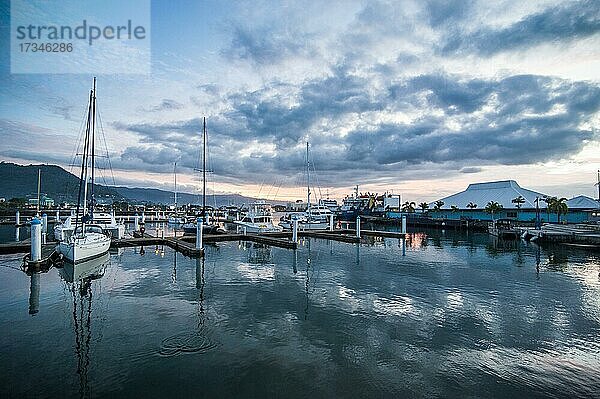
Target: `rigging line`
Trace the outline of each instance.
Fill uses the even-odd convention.
[[[277,199],[279,191],[283,183],[283,177],[281,177],[279,181],[279,184],[276,191],[274,199],[275,200]]]
[[[319,194],[319,196],[318,200],[323,198],[319,181],[318,175],[316,171],[314,160],[313,161],[312,165],[315,178]]]
[[[74,151],[71,157],[71,162],[69,166],[69,172],[74,175],[73,169],[76,165],[76,158],[78,157],[81,146],[84,133],[85,129],[85,126],[87,118],[87,113],[89,106],[89,97],[88,102],[85,107],[82,116],[80,125],[77,131],[78,131],[77,139],[76,144],[74,147]],[[64,189],[65,189],[65,196],[71,192],[71,188],[69,184],[67,184]]]
[[[97,113],[99,121],[101,136],[102,137],[106,152],[106,157],[108,162],[108,166],[111,174],[113,187],[116,183],[112,166],[111,160],[109,154],[107,143],[100,112],[98,109]]]
[[[266,179],[266,176],[264,176],[260,186],[259,191],[257,196],[260,196],[260,194],[262,191],[262,189]]]

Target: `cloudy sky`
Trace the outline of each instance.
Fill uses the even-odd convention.
[[[152,1],[151,50],[151,75],[98,75],[98,104],[116,184],[171,189],[173,162],[178,161],[179,180],[190,193],[199,184],[194,172],[198,159],[202,116],[207,116],[212,190],[281,199],[302,198],[304,147],[307,140],[321,193],[340,199],[358,183],[363,191],[395,191],[410,200],[432,200],[463,189],[468,183],[515,178],[522,186],[551,194],[595,196],[596,170],[600,168],[600,11],[597,1],[320,1],[276,2],[259,0],[250,2]],[[10,6],[3,0],[1,9],[0,68],[0,159],[22,163],[55,163],[70,169],[91,82],[91,74],[10,74]]]

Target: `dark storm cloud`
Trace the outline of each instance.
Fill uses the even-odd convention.
[[[229,178],[255,182],[265,175],[272,174],[295,176],[302,173],[304,139],[310,140],[315,164],[326,176],[323,181],[332,185],[348,183],[342,180],[358,173],[366,180],[401,174],[430,165],[457,170],[473,165],[499,164],[518,165],[559,159],[571,156],[581,150],[585,143],[595,138],[595,132],[581,127],[600,109],[600,88],[592,84],[531,75],[520,75],[499,79],[470,79],[452,75],[432,74],[397,80],[387,76],[379,76],[388,84],[376,89],[368,79],[351,75],[343,68],[336,68],[330,76],[308,81],[298,87],[275,83],[257,91],[230,94],[226,100],[228,107],[220,114],[209,118],[211,161],[217,175]],[[165,150],[150,149],[145,145],[127,148],[122,156],[130,162],[136,160],[142,164],[166,164],[177,155],[184,160],[183,165],[191,168],[197,158],[198,139],[201,126],[199,119],[160,124],[118,125],[123,129],[140,134],[141,143],[157,143]],[[392,118],[399,112],[421,114],[409,123],[379,121],[378,116]],[[258,146],[249,156],[239,156],[249,146]],[[331,131],[343,126],[347,133],[340,135]]]
[[[597,34],[600,30],[600,9],[598,0],[569,2],[555,7],[548,8],[540,12],[528,16],[506,27],[500,28],[493,28],[483,27],[472,33],[465,32],[460,26],[449,30],[447,34],[448,38],[441,47],[441,53],[445,54],[465,52],[474,52],[484,55],[491,55],[506,50],[526,48],[547,42],[558,42],[582,38]]]

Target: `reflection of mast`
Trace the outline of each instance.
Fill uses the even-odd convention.
[[[77,374],[79,375],[80,391],[80,397],[90,397],[90,390],[88,384],[88,373],[90,362],[91,324],[92,300],[91,279],[89,277],[74,283],[70,288],[73,296],[73,317],[75,333],[75,348],[78,362],[77,367]]]
[[[171,278],[172,276],[172,282],[174,283],[176,282],[177,274],[177,251],[174,251],[174,260],[172,273]]]
[[[196,287],[198,291],[198,329],[200,330],[204,324],[205,319],[204,317],[205,313],[204,306],[204,295],[205,279],[204,275],[205,267],[205,262],[204,257],[196,258]]]
[[[311,262],[310,240],[309,239],[307,243],[308,251],[307,263],[306,272],[305,291],[306,295],[305,314],[305,319],[306,321],[308,317],[309,299],[309,291],[310,277],[309,273]]]
[[[40,282],[40,273],[32,273],[31,276],[30,292],[29,303],[29,315],[36,315],[39,311],[39,304]]]

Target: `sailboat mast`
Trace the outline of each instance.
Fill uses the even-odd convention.
[[[39,216],[40,210],[40,200],[41,182],[41,169],[38,169],[38,178],[37,197],[37,202],[36,215]]]
[[[92,110],[93,94],[93,90],[91,90],[90,95],[86,128],[84,147],[82,158],[82,167],[80,181],[80,188],[78,202],[78,207],[76,217],[76,221],[79,214],[79,209],[82,204],[83,206],[83,212],[81,213],[81,217],[82,225],[84,225],[85,216],[87,215],[87,195],[88,173],[88,158],[89,152],[90,138],[90,134]],[[83,201],[81,201],[81,191],[83,187]],[[76,222],[76,231],[77,229],[77,220]],[[86,229],[82,229],[83,232]]]
[[[598,189],[598,201],[600,201],[600,168],[598,171],[598,183],[597,181]]]
[[[204,221],[205,213],[206,188],[206,119],[204,116],[203,121],[203,164],[202,168],[203,182],[202,206],[202,211],[201,215]]]
[[[174,166],[174,195],[175,211],[177,211],[177,176],[176,167],[177,163],[175,161]]]
[[[94,188],[95,176],[95,130],[96,108],[96,76],[93,79],[93,89],[92,104],[91,127],[91,188],[90,186],[91,194],[90,207],[89,211],[90,217],[93,221],[93,213],[95,202],[95,192]]]
[[[309,168],[310,170],[309,153],[309,144],[307,141],[306,146],[306,157],[307,161],[306,165],[307,169],[307,210],[310,210],[310,183],[310,173]]]

